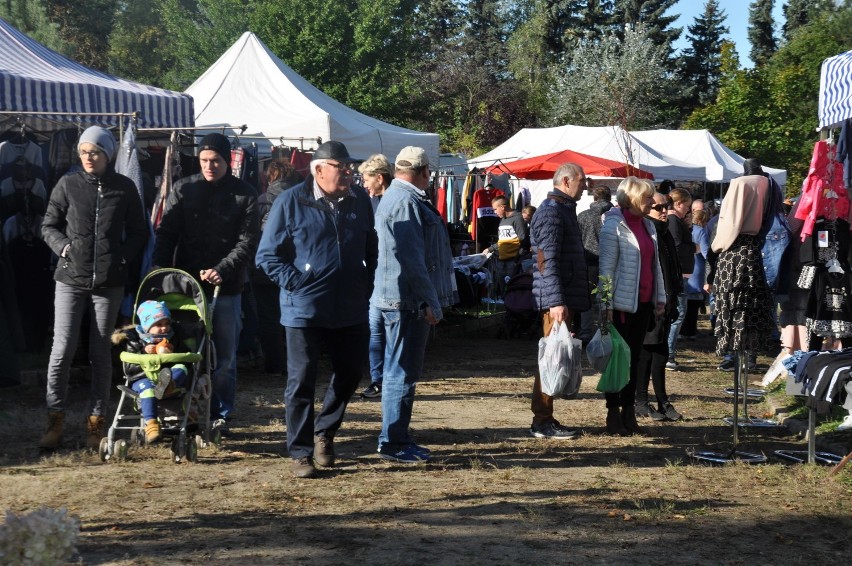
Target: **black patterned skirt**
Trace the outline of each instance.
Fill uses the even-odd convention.
[[[771,292],[767,285],[763,266],[761,248],[757,244],[757,237],[752,235],[740,235],[729,249],[719,254],[715,278],[715,305],[717,318],[715,332],[717,339],[716,354],[721,356],[727,353],[743,350],[757,351],[767,347],[774,325],[772,311],[774,304]]]

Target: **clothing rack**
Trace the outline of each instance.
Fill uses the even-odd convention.
[[[18,116],[18,122],[22,122],[25,116],[39,117],[44,120],[49,120],[53,116],[70,116],[79,118],[77,123],[78,129],[82,128],[82,122],[81,118],[90,117],[106,117],[106,116],[119,118],[123,126],[123,118],[130,118],[133,125],[137,122],[139,112],[95,112],[91,113],[71,112],[30,111],[4,111],[0,110],[0,115]],[[124,131],[122,126],[118,126],[119,138],[119,148],[122,144]],[[108,130],[115,126],[104,127]]]

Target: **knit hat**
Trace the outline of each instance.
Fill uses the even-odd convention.
[[[89,143],[95,145],[100,150],[106,154],[108,161],[112,161],[113,157],[115,156],[117,147],[115,138],[111,132],[99,126],[91,126],[82,133],[78,141],[77,149],[80,150],[80,146],[85,143]]]
[[[163,319],[171,319],[170,311],[164,302],[149,300],[141,303],[137,310],[137,315],[140,323],[139,328],[146,334],[156,322]]]
[[[227,137],[219,133],[211,133],[204,136],[201,140],[198,146],[198,154],[205,150],[211,150],[217,152],[229,166],[231,162],[231,145]]]

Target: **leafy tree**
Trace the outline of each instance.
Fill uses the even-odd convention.
[[[59,35],[58,26],[49,20],[43,2],[36,0],[4,0],[0,5],[0,18],[4,19],[21,31],[49,48],[66,55],[72,55]]]
[[[617,125],[627,130],[650,128],[672,125],[666,111],[675,96],[675,81],[668,72],[667,48],[654,43],[641,25],[634,30],[625,30],[623,41],[614,33],[606,34],[600,41],[584,40],[572,54],[560,66],[560,72],[551,91],[553,102],[550,122],[583,125]]]
[[[821,13],[834,9],[834,2],[831,0],[791,0],[783,6],[783,10],[785,21],[782,27],[782,36],[785,41],[790,41],[793,33],[799,28],[807,24]]]
[[[164,87],[182,91],[192,83],[236,41],[244,31],[251,30],[250,17],[254,10],[255,3],[251,0],[157,0],[159,12],[168,35],[169,49],[173,58],[169,69],[163,79]]]
[[[114,23],[118,0],[90,0],[83,2],[72,0],[45,0],[47,16],[57,27],[60,38],[66,45],[72,59],[95,69],[106,71],[108,67],[109,37]]]
[[[774,0],[754,0],[749,8],[749,17],[748,38],[751,45],[750,56],[755,65],[759,66],[767,62],[777,49],[777,42],[775,36],[773,13]]]
[[[149,2],[124,2],[120,3],[114,27],[110,36],[109,72],[118,76],[146,84],[161,85],[168,72],[176,63],[173,55],[169,48],[169,36],[161,25],[160,14],[155,3]]]
[[[723,35],[730,31],[724,24],[727,16],[720,8],[717,0],[707,0],[702,14],[696,17],[693,25],[688,26],[687,39],[690,45],[683,53],[682,75],[690,90],[687,103],[691,109],[714,100],[718,91],[721,69],[721,50],[723,42]]]

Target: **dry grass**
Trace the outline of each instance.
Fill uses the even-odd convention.
[[[730,403],[721,390],[730,385],[730,375],[717,372],[707,337],[682,356],[683,371],[669,374],[669,389],[677,408],[688,417],[683,423],[646,423],[647,436],[616,439],[603,434],[605,410],[593,376],[587,376],[579,400],[556,402],[556,415],[564,424],[583,428],[585,435],[573,442],[536,440],[528,435],[530,377],[535,368],[535,344],[480,338],[431,344],[427,357],[427,377],[418,387],[413,426],[418,441],[434,450],[432,463],[406,467],[381,461],[374,455],[381,403],[353,400],[337,442],[339,465],[313,481],[292,479],[284,449],[280,378],[241,373],[239,407],[242,413],[220,449],[203,449],[198,464],[171,464],[167,446],[131,449],[129,461],[106,464],[76,448],[81,441],[85,387],[75,387],[66,449],[45,457],[33,449],[42,429],[42,392],[4,390],[0,403],[1,507],[21,511],[41,505],[66,506],[82,518],[81,563],[139,565],[167,563],[241,564],[324,563],[442,564],[602,563],[776,564],[840,563],[847,556],[852,528],[852,470],[828,479],[825,467],[784,465],[771,457],[769,464],[714,467],[694,464],[686,455],[689,448],[725,450],[730,444],[730,430],[718,419],[730,413]],[[746,435],[746,448],[771,455],[778,448],[805,449],[794,435]]]

